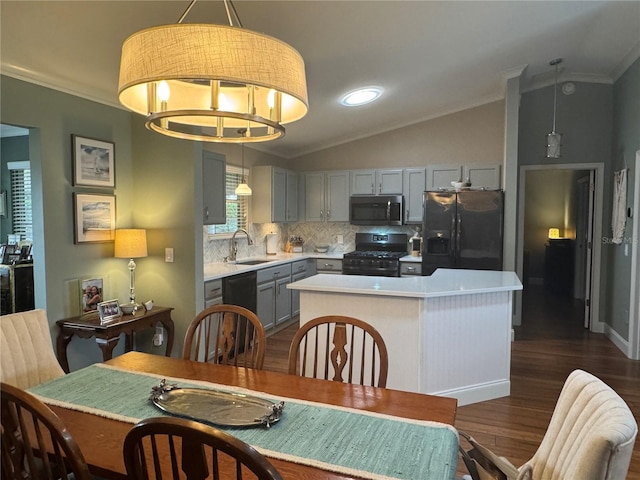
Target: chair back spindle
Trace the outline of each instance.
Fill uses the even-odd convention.
[[[183,359],[260,369],[263,367],[266,342],[266,336],[261,322],[257,315],[246,308],[234,305],[221,304],[210,307],[199,313],[191,323],[186,333],[183,348]]]
[[[388,356],[386,346],[380,334],[370,324],[351,317],[333,315],[316,318],[302,325],[293,338],[289,354],[289,373],[343,382],[382,387],[386,386],[388,367]]]
[[[211,426],[183,418],[159,417],[146,419],[135,425],[126,436],[123,448],[124,461],[128,477],[134,480],[165,479],[207,480],[234,479],[282,480],[281,476],[268,460],[252,447],[233,436]]]
[[[78,480],[88,480],[92,478],[80,449],[58,416],[36,397],[17,387],[1,382],[0,387],[1,419],[2,429],[0,446],[1,450],[1,471],[3,480],[62,479],[74,478]]]

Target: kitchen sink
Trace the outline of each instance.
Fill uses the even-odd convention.
[[[235,264],[240,265],[256,265],[269,262],[272,260],[239,260],[241,261],[236,261]]]

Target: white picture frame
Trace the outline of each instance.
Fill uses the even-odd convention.
[[[83,243],[97,243],[114,241],[116,213],[115,195],[109,194],[96,194],[74,193],[74,243],[78,244]]]
[[[73,170],[73,182],[74,186],[85,186],[115,188],[115,143],[107,141],[84,137],[72,134]]]

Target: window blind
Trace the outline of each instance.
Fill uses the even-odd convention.
[[[30,169],[10,169],[11,179],[11,201],[13,234],[19,234],[21,240],[26,240],[33,241],[32,203],[31,190],[31,176]]]
[[[236,187],[242,182],[243,178],[242,168],[234,166],[227,165],[226,170],[226,215],[227,223],[223,225],[213,225],[209,226],[209,234],[225,234],[232,233],[241,228],[246,230],[248,226],[248,197],[242,196],[236,196],[235,191]],[[248,171],[244,176],[248,179]]]

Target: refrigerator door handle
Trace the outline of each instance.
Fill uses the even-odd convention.
[[[458,266],[460,262],[460,256],[461,234],[461,216],[458,212],[456,215],[455,236],[455,258],[456,266]]]

